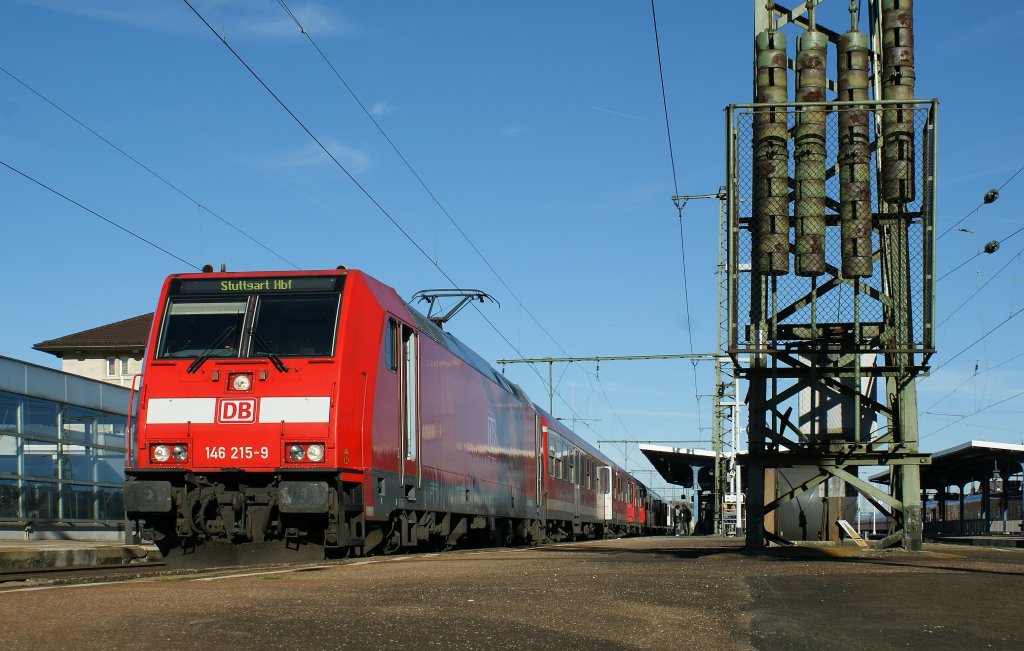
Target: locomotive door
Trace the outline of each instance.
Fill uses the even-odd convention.
[[[420,435],[418,352],[416,331],[406,324],[397,322],[400,337],[395,337],[398,348],[399,368],[399,395],[401,419],[401,442],[399,454],[400,480],[405,489],[407,500],[416,501],[416,490],[420,485],[420,461],[419,457]]]
[[[542,426],[542,435],[540,451],[542,464],[541,469],[541,495],[543,503],[541,509],[541,517],[546,522],[548,512],[549,492],[552,484],[550,480],[554,471],[554,457],[555,453],[551,436],[551,430],[546,426]]]
[[[543,484],[545,475],[544,466],[544,461],[546,454],[546,445],[544,439],[544,430],[541,423],[541,417],[535,414],[535,443],[536,461],[535,504],[537,517],[546,518],[546,513],[544,510],[545,503],[543,491]]]

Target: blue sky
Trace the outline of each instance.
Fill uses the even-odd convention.
[[[502,304],[461,313],[450,329],[489,360],[510,357],[667,354],[715,349],[716,202],[692,201],[683,212],[690,315],[686,314],[680,247],[649,2],[288,2],[290,8],[430,189],[425,191],[275,0],[198,0],[194,5],[416,242],[422,252],[368,201],[180,0],[16,0],[4,4],[0,32],[0,65],[187,194],[183,196],[0,72],[0,159],[193,264],[226,263],[231,271],[346,266],[367,270],[409,297],[417,290],[448,285],[429,257],[460,285],[490,291]],[[0,168],[5,283],[1,354],[55,367],[58,359],[31,350],[35,342],[151,311],[163,277],[189,268],[5,168]],[[1015,68],[1023,7],[1006,0],[989,3],[987,13],[954,13],[956,2],[919,3],[916,20],[918,96],[940,98],[938,232],[972,212],[988,188],[1001,186],[1024,164],[1023,137],[1011,112],[1023,99]],[[751,2],[662,2],[656,4],[680,193],[715,193],[723,178],[724,105],[750,101]],[[575,365],[557,370],[556,416],[594,419],[576,428],[586,437],[676,440],[709,439],[710,405],[712,366],[683,361]],[[1021,316],[1011,320],[919,384],[923,448],[935,451],[970,438],[1021,443],[1024,379],[1017,362]],[[1007,240],[996,254],[979,256],[938,283],[939,321],[984,283],[991,282],[939,329],[936,367],[1024,306],[1024,290],[1018,291],[1022,235]],[[1019,227],[1024,174],[1007,183],[998,202],[980,209],[938,243],[939,276]],[[539,403],[546,403],[546,385],[523,365],[506,370]],[[830,0],[820,8],[819,21],[840,31],[847,27],[846,1]],[[432,194],[486,258],[485,263],[452,225]],[[225,219],[277,254],[248,239],[210,213]],[[633,446],[629,468],[647,468]]]

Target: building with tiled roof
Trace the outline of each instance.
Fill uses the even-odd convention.
[[[121,386],[130,386],[132,376],[140,372],[146,342],[154,315],[150,313],[37,343],[32,348],[55,355],[62,360],[61,368],[65,372],[98,380]]]

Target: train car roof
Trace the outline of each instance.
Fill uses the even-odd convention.
[[[444,330],[408,303],[404,302],[406,309],[421,331],[461,360],[498,385],[522,402],[531,404],[530,400],[521,387],[511,382],[502,374],[495,369],[481,356],[451,333]]]

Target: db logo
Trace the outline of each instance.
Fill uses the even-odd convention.
[[[221,399],[218,404],[217,413],[217,422],[222,423],[256,423],[256,398],[248,398],[246,399]]]

